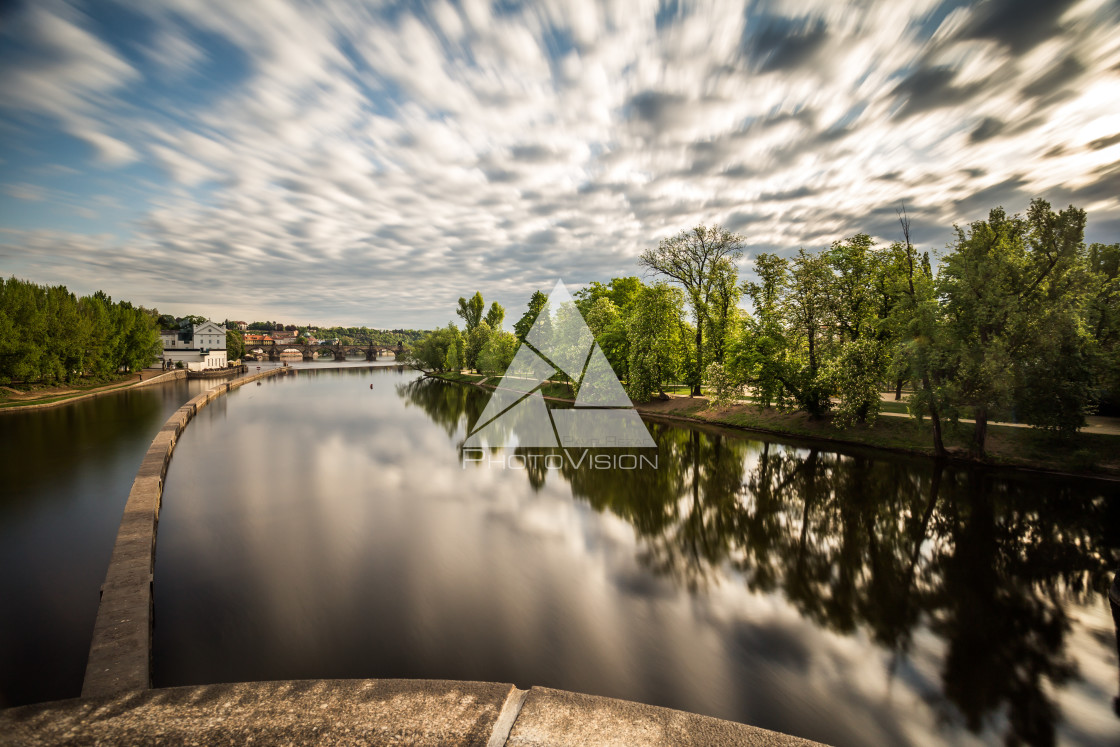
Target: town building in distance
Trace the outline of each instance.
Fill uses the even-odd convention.
[[[187,325],[177,330],[161,330],[161,340],[163,347],[162,359],[165,367],[175,368],[179,362],[183,362],[183,367],[191,371],[198,371],[227,368],[226,327],[211,321],[207,321],[201,324]]]

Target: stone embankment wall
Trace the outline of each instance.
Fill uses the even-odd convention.
[[[156,534],[164,479],[171,456],[180,433],[197,412],[217,398],[237,388],[270,376],[285,374],[292,369],[277,368],[265,371],[218,385],[188,401],[167,420],[149,447],[130,491],[104,582],[82,689],[82,697],[105,696],[128,690],[150,688],[151,627],[152,617],[152,574],[154,566]],[[185,375],[184,370],[172,373]]]

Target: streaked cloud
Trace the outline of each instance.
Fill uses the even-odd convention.
[[[475,289],[518,310],[532,291],[561,277],[573,284],[634,273],[639,251],[696,222],[720,222],[745,235],[754,252],[816,247],[863,230],[887,242],[897,237],[896,207],[905,202],[925,248],[943,247],[953,224],[981,218],[995,204],[1022,211],[1033,195],[1089,209],[1091,238],[1114,241],[1120,224],[1120,14],[1115,3],[1004,0],[859,4],[829,2],[663,3],[648,1],[503,3],[500,9],[480,0],[392,3],[170,0],[129,9],[113,4],[26,3],[4,18],[0,100],[6,169],[0,249],[5,271],[86,290],[96,287],[176,312],[427,327],[449,320],[455,299]],[[34,216],[17,212],[32,194],[44,195]]]

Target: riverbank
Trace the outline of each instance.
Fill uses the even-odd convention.
[[[640,413],[655,417],[723,426],[735,429],[833,444],[859,446],[934,458],[931,423],[927,420],[919,422],[909,417],[880,417],[872,426],[836,427],[829,416],[816,420],[801,412],[784,412],[747,403],[712,409],[707,397],[672,396],[668,399],[635,404]],[[1120,478],[1120,436],[1101,433],[1080,433],[1070,442],[1059,441],[1048,433],[1016,424],[988,423],[985,458],[977,461],[967,453],[973,434],[973,423],[963,422],[955,423],[943,422],[943,438],[950,460],[963,463],[1043,471],[1050,473],[1093,477]],[[427,374],[434,378],[493,390],[498,377],[463,374]],[[551,384],[545,398],[557,401],[572,402],[563,385]]]
[[[22,411],[46,408],[115,393],[126,390],[187,378],[187,371],[183,370],[163,371],[159,369],[145,369],[135,374],[130,374],[121,381],[87,387],[53,387],[23,394],[14,394],[10,388],[4,388],[4,398],[0,400],[0,412]]]

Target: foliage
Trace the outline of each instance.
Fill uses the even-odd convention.
[[[150,365],[161,354],[157,312],[134,306],[127,301],[115,302],[102,292],[78,298],[63,286],[41,286],[12,277],[6,281],[0,278],[0,383],[45,381],[50,382],[72,381],[81,376],[105,379],[121,371],[133,371]]]
[[[726,288],[730,275],[730,286],[734,285],[735,262],[742,256],[743,238],[718,226],[698,226],[661,241],[657,248],[644,251],[639,258],[639,265],[664,276],[679,284],[687,295],[695,323],[695,353],[690,375],[694,394],[699,396],[704,362],[704,332],[706,326],[711,326],[712,297],[718,298],[718,288]],[[722,357],[725,327],[712,327],[709,331],[721,336],[711,342]]]
[[[483,348],[493,334],[491,326],[483,319],[474,328],[467,331],[465,343],[465,353],[463,362],[468,369],[477,370],[479,356]]]
[[[720,408],[734,404],[742,393],[742,386],[735,381],[728,370],[723,364],[717,361],[713,361],[705,368],[703,382],[708,387],[709,407],[713,409]]]
[[[656,391],[664,395],[664,385],[679,375],[682,359],[682,346],[680,319],[683,312],[683,294],[679,289],[662,283],[642,288],[627,318],[627,330],[630,343],[629,373],[626,389],[632,399],[639,402],[648,401]]]
[[[520,341],[524,341],[540,312],[547,303],[547,296],[542,292],[538,290],[533,293],[528,303],[528,309],[514,326],[516,338]]]
[[[426,371],[459,370],[465,353],[462,335],[454,323],[428,333],[413,346],[405,362],[414,367]],[[453,363],[455,367],[448,365]]]
[[[243,336],[241,332],[237,330],[227,330],[226,335],[226,340],[227,360],[230,361],[241,359],[244,355],[245,348]]]
[[[1001,207],[992,210],[987,221],[972,222],[967,232],[957,227],[957,243],[943,259],[937,287],[944,300],[944,320],[950,331],[949,369],[946,373],[946,390],[953,405],[970,407],[977,424],[973,453],[983,455],[987,418],[1008,411],[1018,397],[1029,406],[1023,417],[1032,424],[1072,433],[1082,422],[1090,401],[1090,364],[1078,362],[1055,369],[1047,364],[1068,353],[1081,361],[1089,355],[1089,340],[1078,320],[1080,299],[1093,275],[1087,271],[1082,241],[1086,213],[1073,207],[1055,214],[1045,200],[1035,200],[1031,204],[1026,218],[1008,216]],[[1039,392],[1061,392],[1042,408]]]
[[[469,300],[462,297],[459,298],[456,314],[462,318],[465,325],[465,329],[468,333],[476,327],[482,320],[485,303],[481,293],[477,291]]]
[[[484,320],[493,331],[497,331],[501,330],[505,315],[505,308],[496,302],[493,302],[488,310]]]
[[[483,345],[478,357],[477,369],[481,372],[503,374],[512,362],[518,346],[517,337],[511,333],[500,330],[491,335]]]

